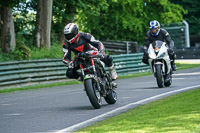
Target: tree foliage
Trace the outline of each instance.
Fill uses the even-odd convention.
[[[189,24],[190,30],[190,35],[194,35],[193,36],[195,35],[200,36],[200,16],[199,18],[200,10],[200,1],[198,0],[180,0],[182,1],[178,0],[169,0],[172,2],[176,4],[178,4],[182,6],[186,11],[187,9],[187,14],[184,14],[183,17]]]
[[[63,29],[66,24],[70,22],[74,22],[77,23],[81,31],[90,33],[100,40],[114,40],[137,41],[142,44],[144,36],[148,29],[149,25],[149,21],[154,20],[158,20],[161,24],[165,24],[170,23],[179,22],[183,20],[183,16],[186,12],[181,6],[176,4],[181,4],[181,1],[173,2],[176,0],[111,0],[53,0],[52,19],[52,25],[51,32],[52,40],[57,40],[59,39],[54,37],[63,35]],[[13,13],[15,25],[15,32],[18,34],[29,34],[33,35],[36,19],[37,12],[36,7],[38,0],[8,0],[0,2],[0,7],[5,6],[13,7]],[[193,17],[190,21],[191,24],[196,21],[200,22],[198,19],[196,12],[199,12],[198,6],[198,0],[195,0],[196,5],[192,3],[188,0],[182,0],[185,2],[184,6],[190,8],[189,13],[191,12]],[[34,12],[30,14],[30,10]],[[33,41],[33,38],[28,40]]]
[[[2,52],[6,53],[10,53],[10,52],[14,51],[15,47],[16,49],[15,33],[14,24],[12,14],[12,10],[13,6],[14,6],[21,0],[9,0],[5,1],[0,1],[0,42],[2,43],[0,43],[2,50]]]
[[[149,26],[149,21],[154,20],[158,20],[162,24],[174,22],[179,22],[183,20],[183,15],[187,12],[180,6],[172,3],[167,0],[72,0],[67,1],[65,0],[54,0],[53,9],[52,16],[53,14],[52,25],[52,32],[59,36],[63,34],[63,28],[66,24],[70,22],[74,22],[78,24],[81,31],[88,32],[92,34],[97,38],[103,40],[132,40],[141,42],[143,41],[143,37]],[[36,4],[35,0],[32,0],[32,2],[26,4],[22,10],[23,14],[26,14],[25,9],[35,10]],[[20,23],[27,22],[22,20]],[[20,19],[17,20],[20,21]]]
[[[36,0],[34,0],[28,1],[24,0],[22,1],[15,6],[14,5],[13,12],[13,16],[15,24],[15,30],[16,34],[24,34],[33,35],[34,27],[35,29],[36,15],[36,4],[37,6]]]
[[[0,3],[0,7],[8,7],[13,8],[14,6],[18,6],[20,2],[24,2],[26,0],[1,0]]]
[[[178,22],[183,20],[182,14],[186,13],[181,6],[173,4],[167,0],[101,0],[98,7],[91,7],[94,5],[89,4],[83,9],[78,9],[77,22],[83,31],[90,32],[98,38],[102,40],[132,40],[141,42],[143,41],[143,37],[149,26],[149,21],[153,20],[157,20],[161,23],[165,23]]]

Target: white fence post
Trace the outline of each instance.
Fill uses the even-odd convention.
[[[185,24],[185,35],[186,47],[190,47],[190,42],[189,29],[189,25],[184,19],[183,24]]]

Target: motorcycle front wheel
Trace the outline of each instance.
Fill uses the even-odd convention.
[[[165,87],[164,86],[164,78],[162,74],[162,65],[160,64],[156,64],[155,67],[156,72],[155,73],[158,87],[161,88]]]
[[[101,95],[97,88],[97,84],[95,80],[93,79],[87,79],[85,80],[84,81],[84,85],[87,95],[89,98],[90,102],[95,109],[99,109],[101,106],[102,102]]]

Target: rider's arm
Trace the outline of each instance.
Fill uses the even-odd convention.
[[[166,41],[169,46],[169,48],[173,50],[174,44],[174,42],[171,38],[169,34],[166,30],[163,30],[163,34]]]
[[[67,50],[69,49],[69,43],[65,41],[63,44],[63,50],[64,54],[63,61],[64,64],[68,64],[71,60],[71,50]]]
[[[95,50],[97,50],[101,52],[104,52],[105,50],[104,45],[103,45],[101,41],[100,43],[100,41],[95,39],[92,35],[88,33],[84,33],[84,36],[85,38],[88,42],[89,43],[91,48]]]

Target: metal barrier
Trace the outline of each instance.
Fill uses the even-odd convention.
[[[169,25],[162,25],[162,27],[168,31],[171,37],[175,44],[175,46],[173,47],[178,48],[189,48],[190,46],[189,28],[189,26],[187,22],[185,21],[177,23],[172,23]]]
[[[102,41],[102,42],[104,45],[106,49],[109,53],[110,54],[114,55],[115,53],[115,55],[118,54],[123,54],[136,53],[138,52],[137,47],[138,49],[138,44],[137,42],[129,41]]]
[[[67,79],[66,78],[65,72],[66,74],[66,67],[63,63],[61,59],[43,59],[41,60],[20,61],[8,62],[0,63],[0,88],[2,88],[6,86],[21,85],[29,83],[40,83],[46,81],[51,81]],[[143,53],[138,53],[136,54],[130,54],[114,55],[112,56],[114,61],[114,62],[118,75],[125,75],[135,73],[148,71],[150,67],[142,63],[142,59]]]
[[[114,55],[112,56],[113,58],[116,70],[119,76],[122,75],[124,75],[136,73],[145,72],[150,70],[150,67],[147,65],[143,63],[142,62],[143,53],[136,53],[134,54],[130,54]]]

